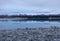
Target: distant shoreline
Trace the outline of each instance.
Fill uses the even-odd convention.
[[[7,18],[19,19],[17,18],[21,19],[32,20],[60,20],[60,15],[0,15],[0,19],[3,18],[1,19]]]

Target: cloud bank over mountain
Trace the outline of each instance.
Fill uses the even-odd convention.
[[[23,13],[26,14],[24,13],[28,14],[60,14],[60,0],[0,0],[0,14],[14,14],[14,12],[19,13]],[[49,12],[50,13],[48,13],[48,12]]]

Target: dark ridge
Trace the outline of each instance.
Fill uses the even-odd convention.
[[[53,20],[57,20],[55,19],[60,20],[60,15],[0,15],[0,18],[26,18],[32,20],[30,19],[37,20],[35,19],[42,20],[40,19],[44,20],[43,19],[47,20],[45,19]]]

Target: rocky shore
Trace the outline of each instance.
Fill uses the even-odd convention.
[[[52,27],[50,28],[22,28],[14,29],[6,30],[4,29],[5,30],[0,30],[0,41],[60,41],[60,28],[58,27]]]

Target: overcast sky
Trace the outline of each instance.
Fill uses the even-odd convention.
[[[60,0],[0,0],[0,14],[12,14],[12,12],[16,12],[25,13],[29,14],[27,13],[31,14],[32,13],[42,14],[42,13],[46,14],[50,13],[48,14],[60,14]],[[38,13],[38,12],[39,12],[40,13]],[[49,13],[46,13],[47,12]],[[13,14],[14,14],[15,13],[13,13]]]

